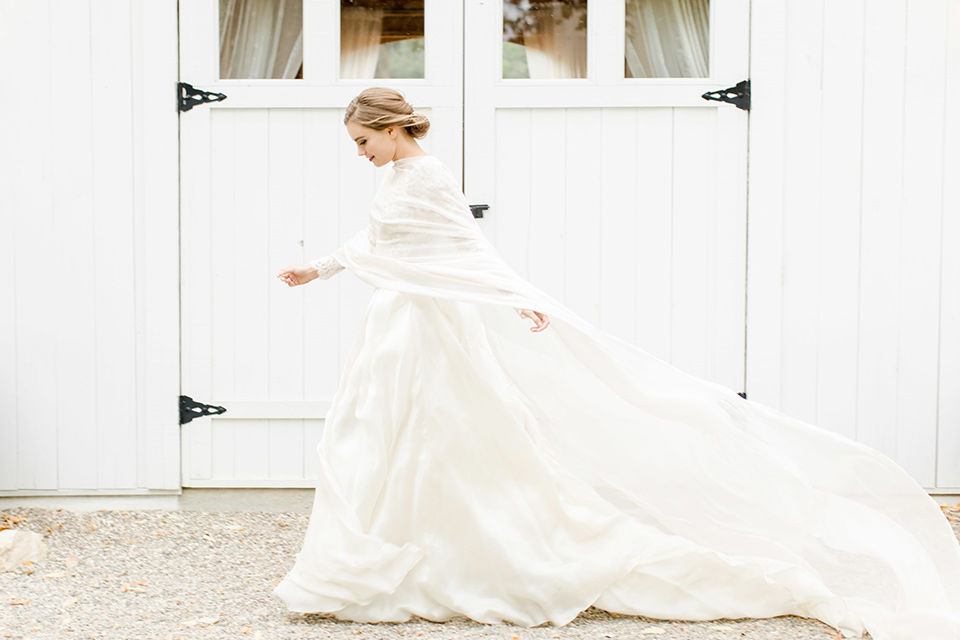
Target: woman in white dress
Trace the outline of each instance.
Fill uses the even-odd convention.
[[[816,618],[852,637],[867,631],[878,640],[960,640],[960,548],[939,508],[903,470],[875,450],[740,398],[728,389],[693,378],[587,323],[512,271],[483,236],[451,172],[416,143],[430,124],[391,89],[367,89],[349,104],[344,122],[361,155],[378,167],[392,163],[371,208],[369,226],[329,257],[282,270],[278,277],[291,287],[330,277],[345,268],[375,288],[325,422],[314,508],[302,551],[276,592],[293,611],[330,613],[352,621],[404,621],[414,615],[439,622],[460,615],[485,623],[565,624],[589,607],[662,619],[696,620],[793,615]]]

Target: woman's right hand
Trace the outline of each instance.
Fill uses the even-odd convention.
[[[534,326],[530,327],[530,332],[538,332],[542,331],[548,327],[550,323],[548,316],[546,314],[528,309],[522,309],[518,311],[521,316],[533,320]]]
[[[277,278],[291,287],[305,284],[317,278],[318,276],[317,270],[310,264],[289,266],[284,268],[277,274]]]

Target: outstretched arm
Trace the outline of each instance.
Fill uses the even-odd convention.
[[[277,274],[277,278],[291,287],[305,284],[313,280],[318,278],[326,280],[345,268],[332,256],[327,256],[307,264],[289,266],[284,268]]]
[[[346,268],[335,258],[336,252],[306,264],[286,266],[278,272],[276,277],[291,287],[305,284],[318,278],[324,280],[328,279]],[[370,226],[359,231],[351,242],[361,237],[370,238]]]

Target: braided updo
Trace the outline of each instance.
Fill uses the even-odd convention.
[[[414,138],[423,138],[429,130],[430,123],[426,116],[414,112],[412,107],[399,92],[391,89],[374,87],[364,90],[350,102],[346,109],[344,124],[352,121],[375,130],[383,130],[393,126],[398,126]]]

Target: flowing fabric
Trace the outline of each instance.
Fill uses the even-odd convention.
[[[297,563],[275,592],[296,612],[325,612],[356,621],[403,621],[414,615],[441,621],[460,614],[487,623],[564,624],[588,607],[655,618],[688,620],[795,615],[816,618],[852,636],[868,631],[879,640],[958,640],[960,636],[960,547],[936,504],[900,467],[873,449],[745,400],[726,388],[694,378],[587,323],[512,271],[481,233],[452,174],[436,158],[425,156],[398,160],[385,177],[372,208],[369,227],[318,265],[326,278],[344,267],[376,288],[332,404],[318,451],[321,464],[313,515]],[[510,307],[535,309],[551,316],[550,328],[534,334]]]

